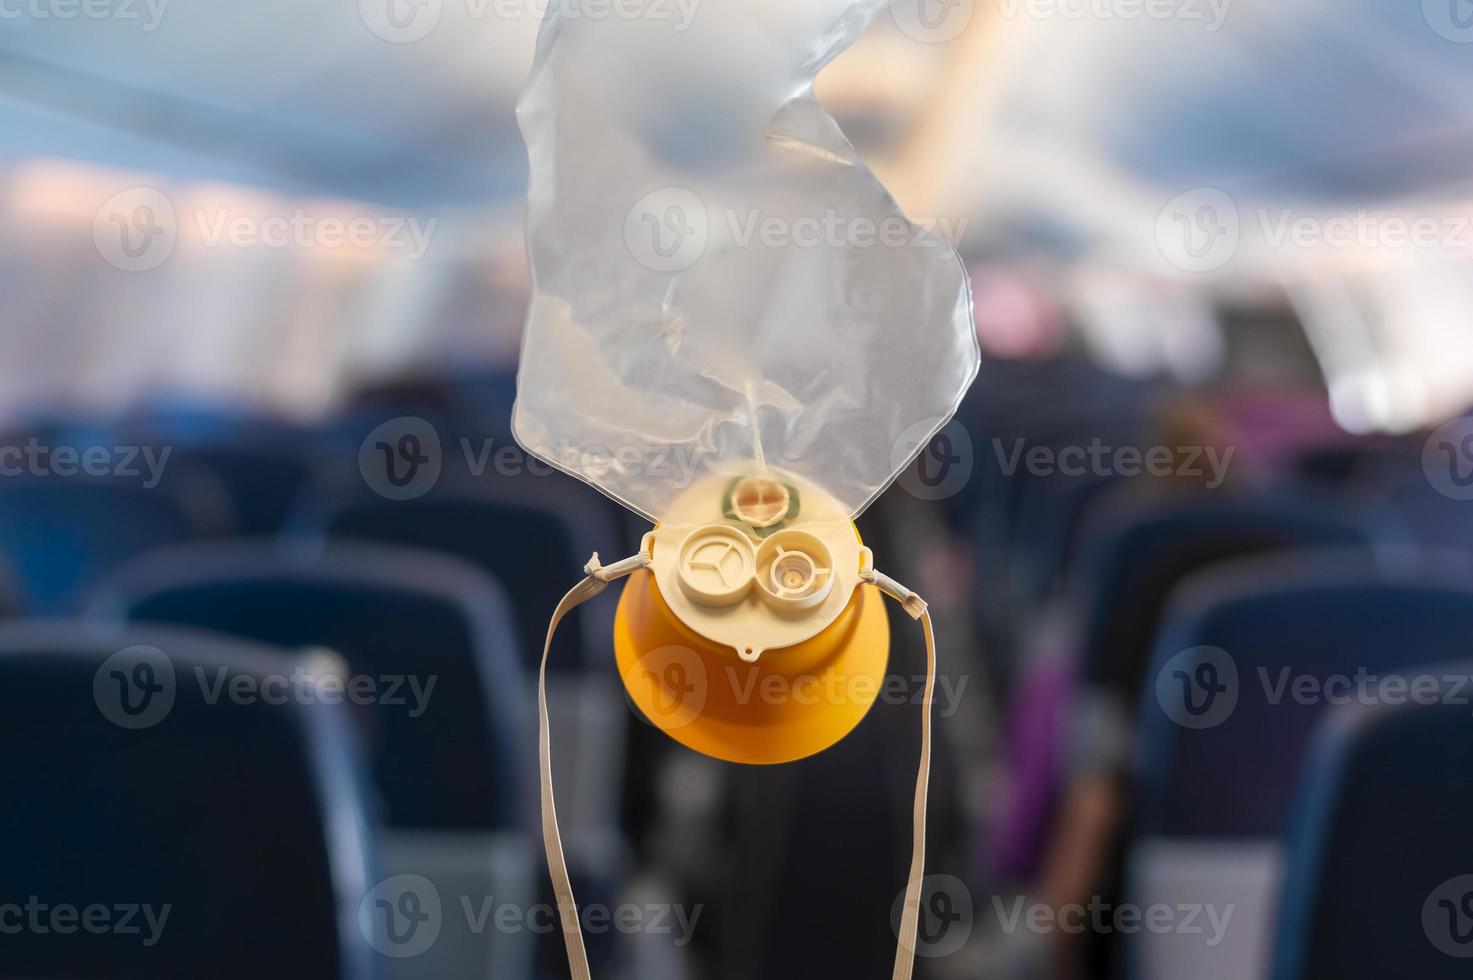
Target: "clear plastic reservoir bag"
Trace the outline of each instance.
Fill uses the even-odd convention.
[[[528,243],[534,286],[522,353],[513,431],[522,446],[656,522],[669,518],[683,489],[714,478],[785,473],[828,492],[852,517],[864,509],[948,420],[977,372],[979,359],[965,271],[949,242],[910,223],[812,95],[813,78],[885,8],[884,0],[700,0],[600,4],[597,18],[585,0],[554,0],[539,37],[537,57],[517,112],[530,155]]]

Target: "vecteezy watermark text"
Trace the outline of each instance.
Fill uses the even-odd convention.
[[[817,214],[770,214],[760,209],[710,208],[696,192],[686,188],[672,187],[658,189],[640,198],[627,212],[623,232],[629,254],[644,267],[664,274],[694,267],[713,242],[724,248],[873,249],[929,249],[943,257],[965,237],[970,219],[945,217],[910,219],[900,215],[843,214],[831,208]]]
[[[0,0],[0,21],[32,20],[37,21],[71,21],[80,20],[97,21],[138,22],[143,33],[150,33],[159,28],[170,0]]]
[[[1237,905],[1193,902],[1141,905],[1093,896],[1085,901],[1058,905],[1034,901],[1020,895],[1009,898],[994,894],[990,902],[994,932],[1005,934],[1146,934],[1198,937],[1205,948],[1216,948],[1224,942]],[[899,936],[907,949],[925,958],[948,957],[963,948],[986,913],[976,907],[970,890],[962,880],[950,875],[927,875],[919,895],[916,936]],[[891,924],[898,936],[905,893],[898,894],[891,908]]]
[[[706,451],[699,447],[678,445],[575,446],[565,439],[554,445],[538,447],[535,456],[513,442],[462,436],[454,443],[463,471],[473,478],[481,478],[492,472],[499,477],[548,476],[560,468],[594,480],[613,473],[657,478],[676,488],[688,488],[701,472]],[[423,496],[436,486],[446,466],[454,462],[456,453],[447,451],[437,428],[427,420],[416,416],[402,416],[377,425],[360,444],[358,459],[360,474],[371,489],[390,500],[407,500]]]
[[[1257,208],[1246,212],[1230,194],[1220,188],[1199,187],[1173,197],[1158,213],[1155,228],[1156,243],[1163,257],[1181,270],[1206,274],[1223,268],[1236,257],[1245,239],[1262,250],[1335,251],[1351,250],[1388,252],[1418,250],[1473,256],[1473,214],[1455,208],[1433,211],[1359,209],[1340,213],[1319,213],[1290,208]]]
[[[110,265],[127,272],[144,272],[160,267],[174,253],[182,230],[193,230],[193,240],[206,248],[297,250],[355,248],[402,254],[410,260],[420,260],[428,251],[439,219],[376,213],[343,213],[293,207],[276,213],[223,207],[177,208],[173,200],[159,188],[143,186],[120,191],[102,204],[93,219],[93,239],[98,252]]]
[[[0,446],[0,477],[113,477],[132,480],[137,478],[144,489],[154,489],[162,479],[173,447],[163,447],[128,445],[104,446],[49,445],[32,436],[24,445]]]
[[[1055,475],[1068,477],[1099,476],[1140,476],[1205,478],[1205,486],[1213,490],[1223,483],[1235,452],[1235,447],[1199,446],[1110,446],[1097,436],[1087,445],[1055,446],[1036,444],[1030,447],[1023,437],[1016,438],[1009,448],[1000,437],[991,440],[996,459],[1003,474],[1011,477],[1021,468],[1031,476],[1045,477]]]
[[[64,902],[47,902],[31,894],[24,903],[0,903],[0,935],[66,936],[75,934],[137,936],[141,945],[147,948],[155,947],[160,940],[173,908],[172,904],[155,905],[143,903],[89,903],[81,906]]]
[[[401,709],[414,720],[426,712],[438,681],[438,676],[388,673],[374,675],[356,674],[346,675],[302,663],[283,673],[259,674],[235,672],[223,665],[212,670],[196,664],[191,673],[203,704],[345,704]],[[123,729],[138,730],[153,727],[168,717],[179,695],[179,680],[172,660],[160,647],[137,645],[115,652],[100,665],[93,678],[93,698],[104,717]]]
[[[1458,671],[1377,672],[1361,665],[1350,672],[1311,673],[1286,665],[1275,668],[1259,665],[1252,672],[1264,704],[1271,706],[1366,706],[1443,705],[1473,707],[1473,677]],[[1182,727],[1197,729],[1213,728],[1230,719],[1241,699],[1254,689],[1241,679],[1236,659],[1221,647],[1201,646],[1184,650],[1167,660],[1158,671],[1155,683],[1158,700],[1166,716]]]
[[[443,896],[435,883],[420,874],[397,874],[378,883],[361,900],[358,912],[359,928],[374,950],[392,958],[411,958],[427,952],[447,929],[478,936],[488,933],[549,935],[561,929],[558,909],[552,904],[509,901],[490,894]],[[674,947],[689,945],[704,907],[665,903],[624,903],[612,906],[595,902],[580,905],[577,914],[582,930],[589,935],[606,934],[672,936]],[[460,916],[451,915],[450,908],[456,909]]]
[[[258,216],[235,213],[227,209],[199,209],[193,211],[200,240],[208,247],[296,249],[352,247],[357,248],[383,248],[403,252],[408,258],[417,260],[426,254],[439,219],[431,218],[424,221],[411,216],[369,215],[320,215],[297,209],[278,215]]]
[[[624,669],[623,678],[629,689],[649,693],[646,703],[661,728],[673,731],[698,721],[711,704],[815,707],[821,705],[834,707],[865,706],[876,704],[921,706],[925,698],[925,675],[879,677],[861,673],[804,674],[788,676],[765,672],[749,664],[724,666],[713,671],[692,648],[676,644],[649,649]],[[933,693],[933,709],[942,718],[954,716],[960,710],[970,679],[967,674],[953,675],[938,675]]]
[[[193,672],[206,704],[214,705],[224,700],[237,704],[337,704],[346,703],[360,706],[375,705],[406,708],[408,718],[420,718],[426,710],[438,680],[438,675],[419,676],[410,674],[354,675],[345,677],[331,673],[315,673],[300,665],[285,674],[271,674],[263,677],[232,672],[224,665],[210,672],[197,665]]]
[[[1294,671],[1292,667],[1284,666],[1275,671],[1260,666],[1255,669],[1268,704],[1279,705],[1287,701],[1300,705],[1324,704],[1338,706],[1356,704],[1367,706],[1437,705],[1468,706],[1473,703],[1473,676],[1452,672],[1439,673],[1381,674],[1360,666],[1351,674],[1338,673],[1323,677]]]
[[[1003,17],[1010,20],[1024,18],[1039,20],[1085,21],[1175,21],[1203,24],[1207,33],[1216,32],[1225,25],[1233,0],[997,0]]]
[[[463,19],[478,21],[485,20],[543,22],[549,14],[566,21],[641,20],[664,25],[678,33],[690,29],[702,0],[453,0],[463,4]],[[360,20],[374,36],[391,43],[406,44],[422,40],[439,28],[446,7],[446,0],[359,0]]]
[[[1223,941],[1236,907],[1232,902],[1222,906],[1209,903],[1152,904],[1144,907],[1130,903],[1113,903],[1096,895],[1086,903],[1069,903],[1057,907],[1041,902],[1030,903],[1022,896],[1015,897],[1009,904],[1000,896],[993,896],[992,904],[1002,931],[1010,934],[1023,930],[1036,934],[1059,932],[1067,934],[1104,933],[1203,936],[1203,946],[1214,949]]]

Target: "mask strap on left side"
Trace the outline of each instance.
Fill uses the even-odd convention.
[[[573,980],[592,980],[559,829],[551,774],[550,727],[546,691],[546,671],[553,636],[562,619],[573,609],[603,592],[609,584],[651,564],[651,557],[644,552],[603,567],[595,552],[585,567],[586,576],[562,598],[551,617],[538,676],[538,732],[542,834],[557,907]]]
[[[913,807],[913,850],[905,894],[892,980],[912,980],[921,896],[925,877],[926,822],[932,747],[932,714],[936,669],[935,638],[927,604],[919,595],[869,566],[860,574],[862,579],[896,600],[911,617],[921,622],[926,647],[927,667],[923,698],[922,732],[919,763]]]

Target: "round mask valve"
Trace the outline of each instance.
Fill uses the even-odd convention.
[[[708,606],[726,606],[737,602],[747,594],[754,576],[755,558],[752,542],[740,529],[726,525],[708,525],[692,531],[680,546],[677,576],[681,590],[693,601]]]
[[[817,537],[804,531],[784,530],[769,536],[758,549],[756,560],[759,589],[762,599],[780,610],[793,611],[809,609],[822,603],[833,587],[833,561],[830,549]]]

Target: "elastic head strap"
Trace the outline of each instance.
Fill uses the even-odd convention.
[[[542,834],[557,907],[573,980],[591,980],[590,969],[582,936],[578,911],[566,863],[557,816],[551,769],[550,728],[546,691],[546,672],[553,636],[564,617],[573,609],[604,591],[609,583],[649,564],[650,560],[645,554],[636,555],[604,568],[595,552],[585,568],[587,576],[570,590],[559,603],[550,620],[538,675],[538,736]]]
[[[922,732],[919,763],[913,807],[913,850],[898,935],[898,944],[892,980],[911,980],[914,968],[915,947],[919,921],[919,911],[925,873],[926,831],[927,808],[932,748],[933,703],[936,668],[935,642],[932,623],[926,604],[913,593],[908,593],[915,603],[902,602],[908,612],[922,623],[927,657],[927,668],[923,699]]]
[[[571,610],[601,593],[610,583],[650,564],[650,556],[641,553],[604,568],[595,553],[585,568],[587,575],[562,598],[551,617],[538,675],[538,734],[542,832],[547,860],[573,980],[592,980],[559,828],[551,774],[550,727],[546,694],[546,672],[552,640],[558,626]],[[926,604],[918,595],[870,568],[862,577],[901,603],[907,612],[922,623],[927,656],[927,669],[923,700],[921,753],[913,807],[913,853],[906,888],[892,980],[912,980],[921,894],[924,881],[927,802],[931,762],[932,720],[936,660],[933,627]]]

